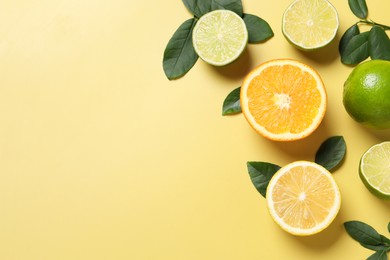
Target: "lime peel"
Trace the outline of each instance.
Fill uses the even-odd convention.
[[[356,121],[367,127],[377,129],[386,129],[390,128],[390,76],[389,72],[390,68],[390,61],[380,60],[369,60],[357,65],[350,74],[344,84],[343,97],[343,104],[348,114]]]

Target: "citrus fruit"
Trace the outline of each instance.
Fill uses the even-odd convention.
[[[294,0],[285,11],[282,18],[282,31],[287,40],[295,46],[303,50],[313,50],[327,45],[335,38],[339,25],[338,15],[336,9],[326,0]]]
[[[245,78],[241,87],[240,95],[240,99],[242,111],[249,124],[259,133],[270,140],[285,141],[289,141],[301,139],[312,133],[320,124],[324,116],[326,109],[327,98],[325,89],[322,81],[318,73],[312,68],[307,65],[295,60],[285,59],[278,59],[265,62],[250,72]]]
[[[194,49],[201,59],[210,64],[217,66],[221,66],[229,64],[238,58],[244,50],[248,41],[248,32],[244,20],[234,12],[227,10],[214,10],[200,17],[194,28],[192,36]]]
[[[343,103],[346,110],[351,117],[358,122],[368,127],[381,129],[390,128],[390,61],[380,60],[371,60],[359,64],[355,67],[347,79],[344,84],[343,97]]]
[[[331,174],[323,167],[313,162],[303,161],[296,161],[285,166],[279,169],[271,179],[267,187],[266,198],[268,208],[272,218],[282,229],[294,235],[304,236],[316,234],[330,225],[338,213],[341,203],[340,193],[337,184]]]
[[[370,192],[379,198],[384,199],[390,199],[390,141],[387,141],[374,145],[365,152],[362,157],[360,161],[359,171],[359,175],[364,184]]]

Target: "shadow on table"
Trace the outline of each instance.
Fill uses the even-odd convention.
[[[367,132],[375,136],[379,139],[383,141],[390,141],[390,129],[380,130],[366,128]]]
[[[247,74],[251,70],[253,65],[253,61],[251,56],[251,52],[249,48],[245,48],[244,52],[241,55],[237,60],[232,63],[225,66],[214,66],[210,65],[216,72],[224,77],[235,80],[243,80],[244,78]]]
[[[310,236],[298,237],[296,240],[298,241],[308,248],[308,250],[320,251],[322,250],[324,251],[337,242],[340,237],[346,232],[343,225],[343,212],[341,207],[340,213],[336,217],[334,221],[328,227],[322,231],[314,235]]]
[[[338,45],[341,37],[339,32],[329,45],[325,46],[320,49],[311,51],[305,51],[301,50],[299,53],[306,58],[312,60],[312,61],[316,61],[323,65],[326,64],[330,63],[337,59],[339,59],[340,55],[339,56]],[[296,48],[294,47],[292,46],[292,48]]]
[[[284,152],[292,156],[297,160],[309,160],[314,161],[315,157],[315,154],[322,143],[327,139],[332,136],[338,135],[342,135],[342,133],[331,133],[331,129],[330,125],[332,124],[329,117],[325,116],[325,117],[319,127],[309,136],[303,139],[295,141],[289,142],[276,142],[270,141],[273,145],[277,146],[279,150]]]

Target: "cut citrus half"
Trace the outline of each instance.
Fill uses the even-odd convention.
[[[201,59],[210,64],[217,66],[221,66],[229,64],[238,58],[244,50],[248,41],[248,32],[244,21],[240,16],[233,12],[228,10],[214,10],[200,17],[194,28],[192,36],[194,49]]]
[[[242,111],[249,124],[259,133],[271,140],[284,141],[289,141],[301,139],[311,134],[320,124],[324,116],[326,109],[327,98],[324,85],[318,73],[312,68],[298,61],[287,59],[281,59],[265,62],[250,72],[245,78],[241,87],[240,95],[240,99]]]
[[[369,191],[379,198],[389,200],[390,198],[390,141],[387,141],[374,145],[365,152],[362,157],[360,161],[359,174],[362,181]]]
[[[341,200],[339,189],[332,175],[323,167],[315,163],[306,161],[296,161],[281,168],[277,171],[268,184],[266,195],[267,206],[274,221],[284,230],[294,235],[303,236],[312,235],[317,233],[328,227],[335,218],[340,208]]]
[[[282,23],[282,31],[287,40],[298,48],[305,50],[313,50],[327,45],[335,38],[339,25],[338,15],[336,10],[328,0],[296,0],[290,4],[290,5],[283,14]]]

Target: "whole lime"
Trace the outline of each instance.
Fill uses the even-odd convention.
[[[372,128],[383,129],[390,128],[390,61],[380,60],[371,60],[358,64],[353,70],[344,84],[343,99],[343,103],[346,110],[351,117],[358,122],[364,125]]]

